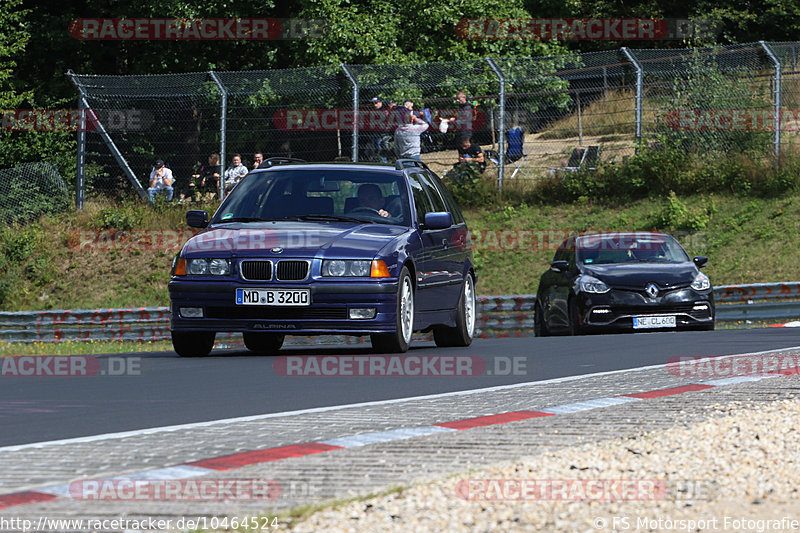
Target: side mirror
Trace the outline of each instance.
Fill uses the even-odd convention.
[[[558,260],[560,261],[555,261],[551,262],[551,269],[556,272],[565,272],[568,268],[569,264],[568,261],[562,260]]]
[[[705,267],[708,262],[708,257],[704,256],[695,256],[693,259],[694,264],[699,268]]]
[[[189,210],[186,214],[186,220],[187,224],[191,227],[199,228],[203,228],[207,227],[209,222],[208,213],[203,210]]]
[[[449,228],[452,224],[452,216],[450,212],[431,212],[425,214],[424,221],[424,229],[428,229],[433,230]]]

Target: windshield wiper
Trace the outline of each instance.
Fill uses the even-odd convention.
[[[257,217],[230,217],[232,218],[222,219],[214,223],[220,223],[241,222],[255,222],[268,221],[268,219]]]
[[[364,223],[368,221],[358,218],[340,215],[332,215],[312,214],[310,215],[303,215],[292,217],[300,220],[323,221],[340,221],[353,222]]]

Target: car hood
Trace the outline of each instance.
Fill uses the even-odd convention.
[[[694,280],[698,273],[696,266],[690,262],[682,263],[627,263],[603,265],[582,265],[583,272],[598,278],[612,288],[643,290],[648,283],[655,283],[659,289],[670,289],[689,286]]]
[[[238,257],[259,257],[272,256],[312,258],[318,256],[339,256],[372,258],[382,248],[399,235],[409,231],[408,227],[379,224],[326,223],[312,222],[278,221],[278,222],[237,223],[225,224],[204,230],[193,237],[184,245],[182,255],[191,256],[234,255]]]

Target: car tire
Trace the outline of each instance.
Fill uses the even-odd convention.
[[[215,332],[179,331],[172,331],[171,334],[174,351],[181,357],[203,357],[209,355],[213,347],[216,333]]]
[[[391,353],[405,353],[409,348],[413,331],[415,294],[412,280],[407,267],[403,266],[399,277],[396,308],[396,328],[394,333],[371,334],[370,337],[373,349],[380,352]]]
[[[472,275],[468,273],[465,279],[457,310],[456,323],[455,327],[450,327],[442,326],[434,328],[433,335],[436,346],[441,347],[465,347],[470,345],[473,339],[476,319],[476,297]]]
[[[546,322],[543,309],[542,309],[540,304],[537,302],[534,309],[534,335],[537,337],[546,337],[551,335]]]
[[[571,336],[582,335],[584,332],[583,328],[579,325],[578,320],[578,310],[574,298],[570,298],[568,305],[568,317],[569,327],[568,334]]]
[[[254,332],[243,332],[244,343],[248,350],[266,355],[272,355],[277,353],[281,348],[284,342],[285,337],[283,334]]]

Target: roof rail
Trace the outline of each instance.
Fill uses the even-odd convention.
[[[279,165],[295,163],[304,163],[308,162],[302,159],[286,157],[272,157],[264,160],[261,164],[266,163],[268,164],[263,168]],[[258,166],[261,167],[261,165]]]
[[[395,170],[402,170],[411,167],[416,167],[423,168],[429,170],[429,167],[425,163],[415,159],[410,159],[406,158],[404,159],[397,159],[395,162]]]

